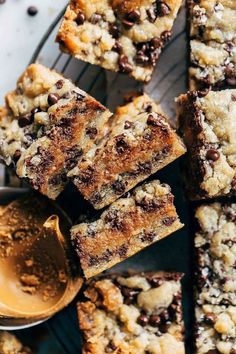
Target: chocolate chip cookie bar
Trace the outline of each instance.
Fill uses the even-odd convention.
[[[138,97],[134,98],[132,102],[118,108],[112,120],[108,136],[92,151],[90,150],[83,158],[76,168],[69,174],[73,177],[74,183],[85,198],[91,202],[96,209],[100,209],[116,200],[123,194],[148,177],[185,153],[185,148],[181,140],[170,126],[161,109],[151,98],[145,94]]]
[[[210,86],[219,87],[236,87],[236,24],[235,20],[236,16],[236,2],[228,0],[188,0],[189,8],[190,45],[190,67],[189,71],[190,89],[202,89]]]
[[[122,353],[137,354],[153,353],[172,354],[185,354],[184,348],[182,310],[181,301],[181,287],[180,280],[183,274],[175,273],[170,273],[158,272],[156,273],[124,274],[116,274],[93,279],[87,283],[84,292],[85,300],[78,303],[78,312],[79,324],[85,338],[83,349],[84,354]]]
[[[177,100],[177,112],[179,120],[180,131],[187,146],[188,151],[187,155],[186,174],[187,176],[186,181],[189,197],[192,199],[202,199],[234,194],[236,189],[236,127],[235,123],[236,101],[236,89],[231,89],[218,92],[208,91],[193,91],[180,96]]]
[[[173,203],[173,196],[168,185],[162,184],[156,180],[136,188],[129,194],[110,205],[101,215],[97,220],[89,223],[81,223],[73,227],[71,231],[71,237],[76,251],[80,259],[81,266],[83,270],[85,277],[89,278],[109,268],[127,258],[151,244],[169,235],[183,226],[180,222]]]
[[[196,235],[195,240],[195,244],[197,259],[197,274],[198,288],[197,303],[201,306],[205,304],[220,305],[231,305],[236,306],[236,271],[235,267],[236,259],[236,204],[226,204],[214,203],[207,205],[201,205],[196,211],[196,216],[199,226],[199,230]]]
[[[149,81],[154,68],[162,49],[171,36],[171,32],[175,18],[183,0],[167,0],[163,1],[157,0],[128,0],[124,1],[118,0],[101,0],[99,1],[71,0],[65,14],[64,19],[57,35],[57,40],[60,44],[62,50],[71,54],[77,58],[93,64],[99,65],[106,69],[126,73],[138,80],[145,81]]]
[[[18,81],[16,90],[10,93],[6,97],[7,106],[9,111],[4,116],[4,109],[0,117],[0,150],[2,159],[8,164],[14,164],[18,176],[27,179],[35,189],[53,199],[59,195],[67,182],[67,173],[77,164],[79,160],[106,132],[106,125],[111,114],[105,107],[57,73],[39,64],[32,64],[26,70]]]
[[[235,354],[236,352],[236,306],[216,306],[207,304],[200,307],[197,306],[196,311],[196,354]]]

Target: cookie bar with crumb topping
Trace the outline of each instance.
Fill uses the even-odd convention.
[[[176,273],[154,272],[152,273],[128,274],[114,274],[96,278],[87,282],[84,292],[84,296],[86,300],[78,303],[78,315],[80,328],[84,335],[83,353],[100,354],[108,353],[151,354],[185,354],[183,334],[184,329],[182,317],[181,292],[181,286],[180,281],[182,274]]]
[[[81,266],[83,270],[85,277],[89,278],[109,268],[155,242],[169,235],[183,226],[180,222],[173,203],[173,196],[168,185],[160,183],[156,180],[138,187],[124,197],[116,201],[105,210],[97,220],[89,223],[81,223],[72,227],[71,234],[71,238],[75,249],[80,259]]]
[[[196,354],[232,354],[236,353],[236,271],[235,267],[236,261],[236,204],[216,203],[211,204],[205,204],[198,207],[195,214],[198,224],[198,229],[195,238],[196,266],[196,305],[195,309],[196,349]]]
[[[200,89],[211,86],[218,87],[236,87],[236,2],[229,0],[188,0],[189,8],[190,45],[190,57],[189,82],[191,90]]]
[[[225,305],[230,304],[236,306],[236,271],[235,267],[236,261],[236,204],[212,203],[214,204],[202,205],[197,208],[195,215],[199,225],[199,229],[195,238],[195,243],[197,270],[197,282],[198,288],[197,303],[200,305],[207,303],[215,305]]]
[[[24,347],[22,343],[12,334],[8,332],[4,331],[0,331],[0,353],[3,354],[28,354],[32,353],[30,349],[28,347]]]
[[[188,150],[187,154],[186,175],[186,183],[190,199],[203,199],[232,194],[235,194],[236,188],[236,126],[235,122],[236,106],[236,89],[231,89],[215,92],[206,90],[204,91],[192,91],[180,96],[177,100],[177,112],[179,120],[180,131]]]
[[[226,305],[220,306],[207,304],[201,307],[197,306],[195,311],[196,317],[196,354],[236,354],[236,306],[230,306]]]
[[[111,113],[103,106],[93,98],[75,86],[71,82],[55,72],[39,64],[31,64],[18,80],[17,89],[6,96],[8,111],[6,115],[1,114],[0,129],[0,150],[2,159],[8,164],[14,164],[18,176],[27,179],[35,189],[53,199],[59,195],[67,181],[67,174],[77,163],[84,153],[94,145],[106,132],[106,125]]]
[[[114,201],[126,192],[155,172],[159,170],[185,153],[185,148],[181,140],[170,126],[159,105],[157,106],[151,98],[145,94],[138,97],[134,98],[132,102],[118,108],[112,120],[108,136],[102,140],[100,144],[94,149],[89,151],[83,158],[76,168],[69,173],[74,179],[74,183],[85,198],[91,202],[96,209],[100,209]]]
[[[71,54],[77,58],[93,64],[99,65],[106,69],[126,73],[138,80],[145,81],[149,81],[156,63],[163,47],[170,37],[174,21],[183,0],[127,0],[123,1],[119,0],[71,0],[66,12],[57,36],[57,40],[60,44],[61,49],[66,52]]]

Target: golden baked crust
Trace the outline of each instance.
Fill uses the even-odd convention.
[[[71,54],[77,58],[103,67],[108,70],[119,71],[126,73],[141,81],[149,81],[153,70],[161,50],[170,36],[174,21],[182,2],[181,0],[165,0],[165,2],[157,2],[154,0],[127,0],[122,2],[121,0],[95,0],[91,1],[81,0],[71,0],[70,4],[67,8],[65,15],[57,36],[57,40],[60,44],[61,49]]]
[[[78,165],[75,169],[70,172],[70,176],[74,176],[74,183],[85,198],[91,202],[96,209],[102,208],[119,198],[119,197],[149,176],[162,168],[180,156],[185,153],[185,148],[181,140],[170,126],[165,118],[161,109],[148,95],[143,95],[136,98],[130,103],[118,108],[112,120],[108,136],[99,144],[97,148],[89,152]]]
[[[71,235],[72,241],[77,252],[80,258],[80,263],[86,278],[89,278],[97,274],[136,253],[151,244],[169,235],[183,226],[180,222],[173,203],[173,196],[168,185],[161,184],[156,180],[138,187],[125,197],[118,200],[112,204],[101,215],[96,221],[89,223],[82,223],[71,228]]]
[[[63,189],[68,180],[67,175],[68,171],[74,167],[82,156],[105,134],[107,121],[111,114],[105,107],[57,73],[39,64],[31,64],[18,80],[16,90],[10,93],[5,97],[10,113],[0,121],[0,149],[2,158],[8,165],[14,163],[18,177],[27,179],[33,187],[54,200]]]
[[[89,281],[86,285],[84,292],[87,301],[79,302],[78,309],[79,325],[84,335],[85,341],[83,348],[83,353],[99,354],[110,353],[133,354],[157,353],[168,354],[184,354],[183,329],[181,298],[181,289],[180,280],[183,275],[176,273],[152,272],[154,273],[126,274],[119,274],[109,275]]]

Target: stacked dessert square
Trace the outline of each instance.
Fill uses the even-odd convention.
[[[72,242],[78,255],[85,278],[90,278],[109,268],[155,242],[169,235],[183,226],[180,221],[173,203],[174,199],[169,186],[156,180],[135,186],[185,153],[185,147],[182,141],[171,127],[160,106],[145,94],[135,97],[112,113],[93,98],[78,88],[70,81],[59,74],[39,64],[31,64],[18,80],[16,90],[6,95],[6,107],[0,110],[0,152],[2,161],[14,169],[18,177],[28,181],[33,188],[52,199],[56,199],[68,182],[72,181],[81,194],[97,209],[108,207],[95,220],[73,226],[71,233]],[[136,353],[136,349],[143,353],[157,346],[164,354],[184,353],[180,279],[182,275],[171,273],[158,273],[106,277],[98,280],[91,280],[85,293],[90,301],[79,304],[79,315],[81,326],[87,341],[83,352],[103,353],[104,347],[126,349],[131,353]],[[104,319],[104,332],[101,332],[96,345],[92,344],[100,325],[97,322],[100,317]],[[109,338],[104,337],[108,327],[112,324],[122,336],[123,340],[111,333]],[[104,298],[105,304],[100,304],[96,295],[97,290]],[[87,325],[88,318],[92,318],[91,329]],[[125,327],[120,327],[119,321],[123,321]],[[148,337],[144,344],[142,336]]]
[[[18,81],[16,90],[6,95],[6,108],[1,109],[0,136],[0,149],[2,161],[13,167],[19,177],[25,179],[36,189],[50,198],[54,199],[62,192],[67,182],[72,181],[84,197],[97,209],[110,205],[95,222],[73,226],[72,239],[81,260],[82,267],[87,278],[94,275],[137,252],[152,243],[168,235],[182,226],[178,218],[169,186],[156,181],[142,185],[121,199],[116,200],[155,172],[185,153],[185,148],[181,140],[170,126],[160,107],[156,105],[152,99],[145,94],[135,98],[130,102],[118,108],[114,115],[93,98],[78,88],[74,84],[57,73],[39,64],[32,64],[23,74]]]

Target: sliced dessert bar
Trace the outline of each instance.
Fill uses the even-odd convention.
[[[109,204],[117,199],[136,185],[180,156],[185,152],[185,148],[181,140],[170,126],[161,109],[148,95],[143,95],[135,98],[132,102],[118,108],[113,118],[108,136],[93,150],[91,150],[83,158],[76,168],[70,173],[70,177],[74,175],[74,183],[85,198],[91,202],[96,209],[100,209]]]
[[[14,163],[17,175],[27,179],[35,189],[53,199],[59,195],[67,181],[67,173],[76,165],[78,161],[106,132],[106,125],[111,113],[97,101],[75,86],[71,82],[55,72],[39,64],[31,64],[18,81],[16,90],[7,95],[6,99],[9,111],[8,115],[1,114],[0,129],[0,149],[2,158],[7,164]]]
[[[82,223],[73,227],[71,233],[72,241],[80,259],[81,264],[85,277],[89,278],[97,274],[134,254],[149,245],[167,236],[182,227],[173,204],[173,196],[168,185],[160,184],[160,181],[152,181],[135,189],[129,194],[113,203],[109,208],[105,210],[97,220],[90,223]]]
[[[189,6],[190,45],[190,67],[189,71],[190,89],[200,89],[211,86],[217,87],[230,86],[236,86],[236,2],[229,0],[188,0]]]
[[[236,186],[236,126],[235,122],[236,108],[236,89],[231,89],[218,92],[209,91],[193,91],[180,96],[177,100],[177,112],[179,120],[180,131],[188,148],[186,169],[188,194],[191,199],[202,199],[231,194],[235,194]]]
[[[65,14],[64,19],[57,35],[57,40],[60,44],[61,49],[66,52],[70,53],[77,58],[113,71],[119,71],[128,74],[141,81],[149,81],[157,60],[162,49],[171,36],[171,32],[175,18],[183,0],[167,0],[163,1],[155,0],[126,0],[125,2],[120,0],[94,0],[90,1],[80,0],[71,0]]]
[[[85,340],[83,348],[83,353],[99,354],[108,353],[118,353],[143,354],[147,353],[178,354],[185,354],[184,348],[182,310],[181,301],[181,287],[180,280],[183,274],[173,273],[156,272],[158,273],[122,274],[116,274],[91,280],[87,284],[84,291],[84,295],[87,300],[78,303],[78,313],[80,328],[84,335]]]
[[[197,306],[196,311],[196,354],[236,354],[236,306],[216,306],[207,304],[201,307]]]
[[[196,211],[196,215],[200,228],[195,237],[195,243],[197,259],[197,278],[198,282],[197,301],[199,305],[207,304],[218,305],[232,305],[236,306],[236,270],[235,266],[236,262],[236,204],[226,204],[214,203],[207,205],[201,205]]]

